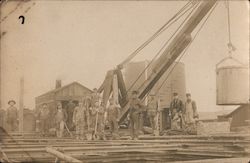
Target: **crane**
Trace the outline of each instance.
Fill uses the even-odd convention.
[[[197,4],[197,8],[188,18],[183,25],[178,31],[171,41],[155,62],[152,69],[152,73],[148,77],[148,78],[140,87],[138,91],[139,93],[139,98],[142,99],[146,96],[158,81],[161,77],[170,67],[187,47],[189,46],[192,41],[192,33],[195,29],[214,6],[218,0],[210,0],[208,1],[203,1]],[[121,113],[119,120],[120,123],[125,119],[129,109],[128,91],[126,88],[125,83],[123,79],[122,70],[136,55],[140,48],[140,46],[136,51],[129,56],[113,70],[109,70],[107,73],[104,81],[98,90],[99,93],[103,93],[103,101],[106,106],[109,97],[112,95],[122,108]],[[150,42],[144,42],[143,46],[147,45]],[[196,2],[190,2],[193,3],[198,3]],[[158,32],[160,33],[162,29]],[[156,37],[154,35],[152,38]]]

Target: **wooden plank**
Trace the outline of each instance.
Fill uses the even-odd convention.
[[[66,162],[78,163],[82,163],[82,161],[76,159],[61,152],[57,151],[57,150],[50,147],[47,147],[46,150],[47,152],[55,156],[61,160],[68,161]]]
[[[113,94],[113,99],[116,104],[119,104],[118,98],[119,100],[118,95],[119,97],[118,83],[117,76],[115,73],[113,76],[113,82],[112,86]]]
[[[206,159],[200,160],[184,161],[176,161],[173,163],[248,163],[250,160],[249,158],[244,158],[245,157],[241,158],[230,158],[214,159]],[[172,163],[171,161],[170,163]]]

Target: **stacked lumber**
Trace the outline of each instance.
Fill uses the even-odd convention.
[[[16,138],[7,137],[2,140],[1,145],[2,152],[13,162],[33,162],[37,161],[42,162],[53,162],[56,160],[64,160],[68,162],[139,162],[163,162],[180,161],[211,160],[241,158],[245,159],[250,157],[250,135],[216,135],[212,136],[198,135],[186,135],[180,136],[140,136],[140,140],[128,140],[124,136],[122,140],[90,141],[81,141],[68,138],[59,139],[53,138],[25,137],[13,136]]]

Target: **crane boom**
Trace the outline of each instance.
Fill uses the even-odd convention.
[[[213,7],[215,5],[216,1],[217,0],[208,0],[210,1],[204,0],[199,6],[196,10],[190,17],[183,26],[181,30],[176,35],[168,46],[157,60],[154,67],[153,66],[153,71],[146,81],[141,87],[138,91],[139,91],[139,99],[143,99],[149,91],[153,88],[156,83],[174,62],[187,46],[191,43],[192,39],[191,33],[193,32],[193,31],[201,21]],[[129,103],[127,102],[125,106],[123,108],[121,114],[118,121],[122,122],[126,116],[127,113],[129,108]]]

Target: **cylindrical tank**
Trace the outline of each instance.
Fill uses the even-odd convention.
[[[217,96],[217,105],[238,105],[245,104],[249,103],[249,70],[247,66],[237,65],[232,65],[230,66],[224,66],[217,68],[216,72],[216,76]]]
[[[146,67],[148,65],[148,61],[141,61],[137,62],[132,62],[127,65],[124,72],[124,79],[127,91],[129,88],[129,91],[138,90],[139,88],[146,79],[147,79],[148,71],[145,71],[143,74],[142,72]],[[141,77],[138,80],[138,76],[142,73]],[[137,80],[137,81],[134,85],[134,83]]]
[[[176,62],[165,72],[153,88],[151,92],[155,93],[157,92],[157,97],[159,97],[161,101],[161,108],[168,108],[172,99],[174,91],[178,93],[181,100],[185,99],[186,88],[185,77],[185,67],[183,63],[177,62]],[[134,82],[149,63],[149,61],[142,61],[138,62],[135,62],[129,63],[125,69],[124,76],[125,84],[127,89],[130,88],[133,83]],[[142,75],[138,80],[131,90],[137,90],[152,72],[152,66],[150,65],[147,70]],[[170,74],[168,73],[172,70],[173,66],[175,66],[173,70]],[[165,82],[165,80],[167,76],[167,80]],[[165,83],[162,85],[163,81]]]
[[[169,108],[170,104],[171,100],[172,102],[173,94],[174,92],[178,93],[179,99],[181,99],[184,103],[186,91],[185,71],[185,67],[184,63],[178,62],[177,62],[173,64],[164,74],[158,82],[153,89],[153,92],[157,92],[155,91],[159,90],[156,96],[160,97],[161,103],[161,108]],[[168,79],[165,81],[166,77]],[[162,85],[163,81],[165,83]],[[173,67],[175,68],[172,70]]]

